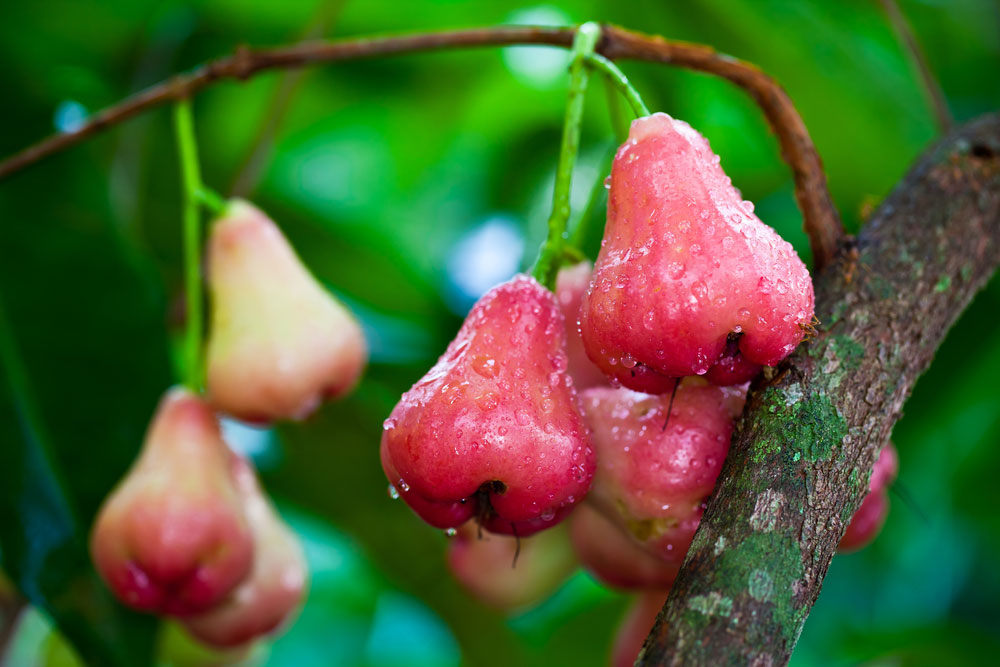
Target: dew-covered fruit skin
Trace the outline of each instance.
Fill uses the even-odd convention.
[[[473,307],[459,332],[437,364],[401,398],[384,425],[381,446],[381,459],[386,476],[401,496],[427,523],[442,528],[456,527],[476,516],[487,531],[525,536],[557,523],[588,491],[596,462],[567,369],[565,324],[554,295],[530,277],[520,275],[488,291]]]
[[[851,552],[861,549],[873,541],[880,531],[886,520],[889,510],[888,488],[898,473],[898,456],[894,445],[890,442],[883,447],[873,469],[869,484],[869,491],[853,515],[846,531],[838,546],[839,552]]]
[[[567,345],[568,371],[578,392],[591,387],[609,385],[609,378],[588,358],[580,335],[579,324],[581,306],[590,284],[592,273],[592,265],[588,260],[577,264],[561,268],[557,275],[555,293],[565,320],[567,332]]]
[[[700,512],[690,521],[678,525],[679,530],[674,533],[681,543],[678,549],[679,558],[665,559],[640,544],[617,523],[608,518],[588,503],[584,503],[575,509],[568,520],[571,540],[576,555],[584,569],[604,585],[616,589],[630,591],[669,587],[675,579],[700,518]]]
[[[802,339],[814,315],[814,296],[810,274],[789,243],[757,218],[721,168],[706,139],[686,123],[659,112],[633,121],[628,139],[618,150],[611,171],[607,223],[591,286],[581,312],[581,332],[588,355],[607,374],[617,378],[624,386],[651,394],[672,390],[672,378],[705,374],[721,360],[730,334],[738,338],[739,354],[751,365],[774,365],[788,355]],[[717,380],[746,382],[746,372],[731,378],[719,372]]]
[[[181,620],[190,633],[206,644],[222,648],[241,646],[263,635],[271,633],[290,619],[301,605],[308,583],[308,568],[299,539],[277,513],[259,484],[251,463],[235,454],[232,458],[232,475],[241,495],[254,542],[254,562],[251,572],[223,601],[203,613]]]
[[[592,442],[599,460],[591,493],[591,501],[619,515],[622,523],[644,542],[653,542],[662,527],[668,527],[671,521],[687,519],[712,491],[728,451],[735,419],[742,412],[747,386],[721,387],[712,385],[699,378],[689,377],[682,381],[674,397],[669,419],[666,414],[672,398],[668,395],[649,395],[622,388],[593,388],[581,393],[581,403],[585,420],[592,431]]]
[[[473,520],[463,525],[449,541],[447,549],[447,564],[452,574],[471,595],[487,605],[500,609],[515,609],[538,603],[545,599],[561,585],[577,565],[564,523],[526,538],[518,538],[479,531]]]
[[[632,667],[650,632],[660,611],[663,607],[669,594],[669,589],[645,591],[636,596],[630,604],[623,619],[616,632],[612,652],[611,663],[612,667]]]
[[[324,399],[339,397],[354,388],[367,360],[367,345],[360,327],[351,313],[310,274],[276,224],[267,215],[246,201],[235,199],[227,203],[224,214],[212,224],[208,240],[207,282],[211,298],[209,338],[206,351],[207,395],[215,408],[242,420],[261,424],[280,419],[301,420],[313,412]]]
[[[91,536],[90,551],[97,570],[114,594],[126,605],[144,611],[181,616],[193,614],[212,607],[230,593],[250,571],[253,559],[253,542],[240,497],[229,470],[231,453],[222,439],[214,413],[202,399],[185,389],[173,388],[164,396],[150,425],[139,458],[104,503],[97,516]]]

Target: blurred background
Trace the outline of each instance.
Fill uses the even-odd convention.
[[[242,659],[277,665],[604,665],[627,599],[578,572],[544,603],[508,614],[491,611],[463,593],[444,568],[445,536],[420,522],[401,502],[391,502],[377,455],[381,424],[400,395],[437,359],[476,296],[533,261],[548,211],[566,90],[566,54],[558,49],[523,47],[415,55],[273,73],[214,86],[196,97],[195,112],[205,182],[219,192],[245,195],[273,215],[314,273],[358,314],[371,344],[372,364],[357,392],[301,424],[260,431],[230,424],[229,439],[254,456],[269,491],[305,543],[314,578],[306,607],[288,632]],[[152,653],[160,664],[203,665],[221,661],[189,644],[178,631],[118,607],[95,578],[83,547],[94,513],[135,456],[158,397],[177,377],[173,351],[180,318],[181,269],[179,183],[168,109],[160,108],[0,183],[0,563],[21,590],[46,608],[21,607],[9,581],[0,580],[0,641],[6,640],[8,665],[70,665],[115,653],[133,665]],[[832,193],[848,226],[854,230],[938,133],[926,94],[878,1],[785,0],[672,2],[595,0],[552,4],[358,0],[215,0],[204,2],[47,0],[0,7],[1,154],[6,155],[53,131],[72,131],[87,115],[151,83],[247,44],[278,45],[302,39],[507,23],[567,25],[592,19],[708,45],[757,64],[788,89],[825,161]],[[918,385],[894,434],[902,465],[887,525],[872,547],[836,558],[792,661],[796,665],[936,665],[986,663],[1000,653],[1000,483],[1000,345],[993,339],[1000,320],[1000,280],[994,279],[964,314]],[[789,173],[758,110],[739,89],[708,76],[663,67],[623,62],[650,107],[684,119],[708,136],[724,167],[760,215],[809,259]],[[958,122],[1000,108],[1000,8],[994,0],[906,0],[901,3]],[[581,157],[574,179],[574,212],[583,210],[614,141],[601,84],[588,97]],[[589,222],[591,251],[600,235],[601,206]]]

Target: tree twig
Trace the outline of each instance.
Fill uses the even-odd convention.
[[[1000,264],[1000,113],[972,122],[930,149],[861,231],[854,247],[844,250],[816,282],[816,312],[823,324],[816,338],[803,346],[768,379],[759,380],[752,389],[719,480],[670,596],[640,656],[639,665],[732,664],[770,666],[786,663],[818,594],[835,550],[867,488],[872,467],[917,377],[926,368],[949,327]]]
[[[27,148],[0,163],[0,180],[140,113],[197,92],[218,81],[228,79],[244,80],[262,71],[431,50],[528,44],[570,47],[574,33],[574,28],[503,26],[497,27],[306,43],[258,51],[243,46],[234,53],[150,87],[95,114],[76,131],[54,135]],[[822,164],[804,124],[785,92],[771,78],[752,65],[718,53],[709,47],[644,35],[613,26],[606,26],[597,52],[611,59],[622,58],[672,64],[721,76],[747,91],[760,107],[779,142],[783,158],[793,171],[796,195],[810,242],[816,271],[828,264],[845,235],[828,190]]]
[[[897,39],[902,45],[921,81],[923,91],[931,107],[939,132],[943,133],[950,130],[954,122],[941,86],[931,70],[925,54],[909,23],[895,0],[879,0],[879,1],[889,20]]]
[[[235,197],[246,197],[251,193],[264,170],[273,149],[276,136],[296,94],[300,89],[305,77],[305,70],[300,69],[285,72],[280,78],[245,158],[232,181],[228,195]],[[317,15],[311,25],[300,38],[304,40],[318,39],[328,31],[336,16],[343,8],[346,0],[329,0],[320,5]]]

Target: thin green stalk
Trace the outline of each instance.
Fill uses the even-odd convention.
[[[610,146],[600,161],[598,167],[598,173],[590,193],[587,204],[569,235],[568,245],[575,250],[583,247],[587,238],[589,222],[595,217],[598,207],[604,204],[606,191],[605,180],[609,175],[614,156],[617,150],[617,146]]]
[[[624,116],[620,97],[619,97],[617,88],[611,80],[605,79],[605,90],[609,116],[609,120],[617,142],[620,144],[627,140],[629,129],[629,123]]]
[[[531,274],[541,283],[550,289],[554,288],[556,274],[565,256],[565,236],[570,214],[570,194],[572,173],[578,153],[585,95],[589,80],[589,74],[586,64],[587,57],[593,53],[600,36],[600,25],[594,22],[588,22],[579,26],[574,39],[570,69],[570,81],[560,153],[557,167],[553,198],[553,207],[548,223],[548,233]]]
[[[201,273],[201,229],[199,209],[199,202],[205,191],[202,186],[197,154],[197,148],[190,99],[181,99],[174,106],[174,123],[181,170],[183,218],[184,269],[187,320],[184,347],[185,367],[185,385],[194,392],[201,392],[204,376],[202,346],[203,320],[203,297]]]
[[[226,209],[227,205],[226,201],[223,197],[213,190],[202,186],[196,193],[198,202],[211,213],[215,216],[219,216],[223,214]]]
[[[623,72],[611,60],[597,53],[591,53],[586,56],[586,64],[605,75],[607,81],[621,93],[629,103],[636,117],[643,117],[651,114],[638,92],[631,84]]]

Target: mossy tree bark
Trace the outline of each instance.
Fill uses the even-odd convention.
[[[990,115],[964,126],[931,148],[883,204],[855,240],[839,250],[836,261],[815,278],[818,334],[782,365],[753,385],[727,460],[684,566],[636,664],[774,665],[787,663],[846,527],[864,495],[875,459],[900,415],[903,403],[953,322],[1000,264],[1000,115]]]

